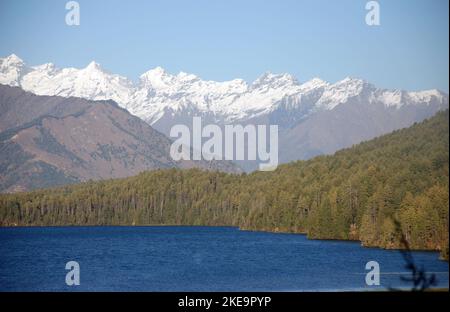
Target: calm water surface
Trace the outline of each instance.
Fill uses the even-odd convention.
[[[326,241],[309,240],[303,235],[240,231],[236,228],[226,227],[35,227],[31,228],[0,228],[0,291],[305,291],[318,290],[322,291],[369,290],[374,288],[365,285],[365,264],[372,259],[380,264],[382,288],[407,286],[401,281],[400,276],[408,276],[403,259],[398,251],[391,251],[361,247],[358,242]],[[448,263],[438,259],[438,252],[413,252],[415,262],[436,275],[439,287],[449,287]],[[69,287],[65,283],[65,264],[72,259],[80,264],[81,285]]]

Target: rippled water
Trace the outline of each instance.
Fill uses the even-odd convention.
[[[365,266],[368,261],[377,261],[381,267],[381,288],[410,286],[401,282],[400,276],[408,276],[404,260],[398,251],[364,248],[357,242],[327,241],[308,240],[304,235],[240,231],[236,228],[226,227],[34,227],[30,228],[0,228],[0,291],[194,291],[337,291],[378,289],[365,284]],[[438,259],[438,252],[412,252],[417,264],[436,276],[439,287],[449,287],[448,263]],[[65,279],[67,272],[65,266],[68,261],[77,261],[80,266],[80,286],[66,286]]]

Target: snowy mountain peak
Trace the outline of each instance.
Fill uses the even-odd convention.
[[[320,99],[318,100],[317,105],[319,107],[330,110],[338,105],[349,101],[349,99],[364,95],[365,91],[370,92],[376,90],[373,86],[367,82],[361,79],[355,78],[347,77],[342,80],[337,82],[334,84],[327,86]]]
[[[184,72],[171,74],[161,67],[156,67],[142,74],[139,83],[135,84],[126,78],[103,70],[99,64],[93,61],[84,68],[58,68],[51,63],[28,68],[21,59],[14,54],[0,60],[0,84],[19,86],[25,90],[40,95],[74,96],[94,100],[112,99],[132,113],[153,124],[167,114],[185,114],[185,110],[192,114],[207,114],[218,120],[229,122],[252,119],[272,112],[285,110],[288,116],[294,115],[300,119],[309,114],[324,110],[331,110],[343,103],[351,103],[356,102],[368,105],[381,103],[387,107],[399,108],[404,105],[429,105],[429,103],[448,103],[448,96],[437,90],[433,90],[413,92],[379,89],[363,80],[349,77],[335,83],[331,84],[319,78],[314,78],[301,84],[290,74],[275,74],[268,71],[250,84],[241,79],[220,82],[201,79],[195,75]]]
[[[252,85],[253,88],[270,87],[276,87],[274,88],[289,86],[298,85],[298,81],[295,77],[291,75],[286,73],[282,74],[274,74],[270,72],[265,72],[265,73],[254,81]]]
[[[57,69],[53,63],[46,63],[41,65],[35,66],[33,66],[32,69],[38,72],[44,73],[48,75],[48,74],[52,74],[56,73]]]
[[[2,63],[6,65],[13,65],[20,64],[24,64],[23,60],[16,55],[14,54],[12,54],[4,58]]]
[[[97,62],[93,61],[91,61],[84,69],[84,70],[89,71],[103,71],[101,67]]]
[[[20,80],[24,74],[26,74],[29,70],[25,65],[22,59],[20,59],[16,54],[12,54],[4,58],[0,58],[0,84],[3,84],[13,86],[20,86]]]
[[[140,76],[144,78],[154,79],[156,78],[161,79],[166,76],[172,76],[163,68],[159,66],[149,70],[143,74]]]
[[[178,73],[177,78],[181,81],[187,82],[191,82],[197,80],[199,80],[199,77],[193,74],[190,74],[182,71]]]
[[[345,77],[345,78],[335,83],[335,86],[339,86],[356,87],[361,87],[369,83],[365,81],[365,80],[357,78],[351,77]]]
[[[307,91],[321,88],[325,87],[329,85],[329,83],[319,78],[314,78],[301,84],[301,88]]]
[[[140,76],[141,85],[144,87],[156,89],[164,89],[170,87],[170,82],[173,81],[173,76],[166,72],[166,70],[159,66],[149,70]]]
[[[440,101],[445,97],[445,94],[440,91],[436,89],[431,89],[429,90],[410,92],[409,91],[408,96],[418,102],[422,101],[426,101],[429,102],[432,98],[436,99]]]
[[[167,74],[166,70],[163,68],[159,66],[156,67],[148,71],[147,70],[147,74],[150,74],[158,76],[162,76]]]

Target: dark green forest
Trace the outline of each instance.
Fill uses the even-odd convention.
[[[58,225],[223,225],[236,226],[248,230],[255,230],[306,233],[310,239],[330,239],[360,240],[364,246],[376,246],[384,248],[402,248],[400,237],[402,233],[412,249],[440,250],[443,257],[448,259],[449,191],[449,114],[448,109],[423,122],[338,152],[330,156],[320,156],[307,161],[299,161],[280,166],[274,172],[257,172],[239,175],[193,169],[189,170],[170,169],[146,172],[130,178],[85,183],[52,189],[35,191],[27,193],[6,194],[0,195],[0,222],[1,226]]]

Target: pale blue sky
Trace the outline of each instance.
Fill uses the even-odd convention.
[[[365,24],[365,0],[258,0],[193,0],[129,1],[79,0],[81,11],[81,26],[71,28],[65,24],[65,1],[49,0],[0,0],[0,57],[15,53],[31,65],[52,62],[61,67],[84,67],[92,60],[99,62],[104,68],[136,80],[140,74],[153,67],[161,66],[173,73],[183,71],[196,74],[204,79],[221,80],[241,78],[251,82],[265,71],[291,73],[301,81],[316,77],[332,82],[351,76],[365,79],[381,87],[414,90],[436,88],[448,92],[449,76],[449,0],[380,0],[381,26],[371,28]]]

